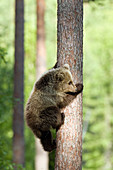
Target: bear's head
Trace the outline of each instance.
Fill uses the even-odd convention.
[[[82,84],[78,84],[74,85],[72,78],[72,73],[71,75],[70,69],[68,64],[66,64],[61,67],[55,68],[57,69],[52,69],[50,70],[46,73],[37,81],[35,85],[36,89],[45,91],[47,94],[47,92],[50,93],[60,93],[70,95],[76,95],[82,91],[83,87],[83,85]]]

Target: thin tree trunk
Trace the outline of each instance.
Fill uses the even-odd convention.
[[[43,0],[37,0],[37,52],[36,65],[37,79],[39,79],[39,78],[46,70],[46,58],[45,41],[45,29],[44,25],[45,25],[44,21],[45,7],[45,1]],[[44,151],[41,144],[39,139],[35,139],[36,148],[35,165],[35,170],[48,170],[48,153]]]
[[[65,64],[63,63],[68,63],[70,66],[73,77],[75,83],[82,83],[83,79],[82,73],[83,61],[83,0],[58,0],[58,11],[57,15],[58,19],[57,28],[57,54],[58,66]],[[79,94],[75,100],[64,110],[65,116],[65,120],[64,124],[57,133],[57,145],[55,161],[55,170],[81,170],[82,168],[82,94]]]
[[[14,131],[13,140],[13,162],[17,164],[22,164],[24,167],[24,111],[23,107],[24,99],[24,0],[16,0],[15,3],[15,54],[14,73],[14,105],[13,124],[13,133]]]

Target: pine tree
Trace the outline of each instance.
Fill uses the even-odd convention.
[[[71,70],[74,80],[75,83],[82,83],[82,79],[83,51],[82,53],[83,45],[83,1],[81,0],[58,0],[58,11],[57,15],[58,19],[57,28],[57,58],[58,64],[56,65],[60,66],[64,64],[64,63],[68,63],[70,66]],[[73,103],[72,103],[64,110],[65,116],[65,120],[64,124],[57,133],[57,147],[56,151],[55,168],[57,170],[59,169],[78,170],[82,169],[82,94],[79,94]]]
[[[23,165],[24,167],[24,106],[23,108],[24,104],[24,0],[16,0],[15,3],[15,54],[14,73],[14,105],[13,124],[13,161],[14,163]]]

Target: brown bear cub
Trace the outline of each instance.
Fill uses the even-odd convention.
[[[45,151],[51,152],[52,150],[56,148],[56,144],[55,140],[52,139],[52,135],[50,131],[51,127],[58,130],[58,129],[64,122],[64,113],[61,112],[61,109],[66,107],[83,89],[83,85],[82,84],[78,84],[74,85],[71,73],[69,69],[69,65],[65,64],[64,66],[58,68],[52,69],[47,72],[35,83],[33,91],[28,100],[25,111],[25,116],[27,124],[31,129],[36,137],[39,138]]]

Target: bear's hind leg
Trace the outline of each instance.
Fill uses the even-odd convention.
[[[64,113],[61,113],[60,109],[58,107],[54,106],[51,106],[47,108],[40,113],[40,119],[41,119],[43,123],[42,124],[43,131],[50,130],[46,127],[51,127],[51,126],[55,129],[61,126],[64,122],[64,117],[65,117]]]
[[[40,140],[41,140],[42,145],[45,151],[51,152],[52,150],[56,149],[56,142],[57,141],[53,140],[52,135],[50,131],[44,131],[43,133],[42,131],[42,136]]]

